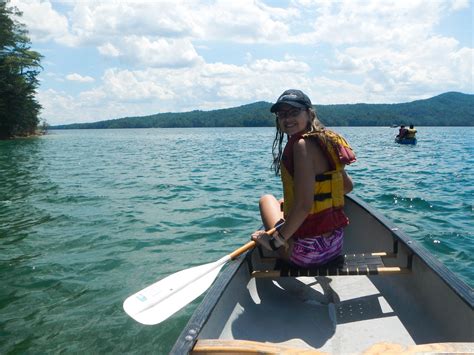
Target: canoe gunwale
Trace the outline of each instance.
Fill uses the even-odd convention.
[[[192,350],[203,327],[207,321],[216,305],[242,263],[246,260],[246,255],[252,251],[248,251],[233,261],[222,271],[206,294],[203,300],[198,306],[179,336],[170,353],[180,355],[187,354]]]

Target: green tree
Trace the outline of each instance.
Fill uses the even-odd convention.
[[[0,0],[0,138],[8,138],[16,136],[25,136],[35,133],[38,127],[41,107],[35,98],[36,90],[39,84],[37,76],[42,68],[40,64],[42,56],[31,49],[29,37],[24,25],[16,20],[23,14],[18,9],[8,6],[8,1]]]

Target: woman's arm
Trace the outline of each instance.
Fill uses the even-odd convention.
[[[297,230],[306,218],[311,210],[314,200],[314,181],[315,171],[313,158],[315,153],[321,154],[322,159],[325,159],[321,152],[315,152],[316,147],[319,151],[319,147],[311,146],[312,142],[301,139],[294,145],[294,201],[292,209],[286,217],[285,224],[280,230],[281,235],[288,240]]]

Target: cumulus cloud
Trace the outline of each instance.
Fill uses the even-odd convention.
[[[201,34],[202,39],[228,40],[245,43],[270,43],[278,41],[286,41],[289,35],[289,27],[284,21],[285,17],[289,17],[297,15],[298,11],[290,7],[286,9],[267,6],[263,2],[247,0],[241,1],[230,1],[220,0],[212,4],[198,8],[196,12],[200,20],[197,24],[200,30],[195,32]]]
[[[68,24],[69,24],[67,17],[59,13],[53,9],[52,5],[49,1],[29,0],[11,0],[9,5],[16,7],[22,12],[22,16],[21,21],[27,24],[31,40],[37,42],[44,42],[64,38],[69,36]]]
[[[141,36],[127,36],[116,41],[115,45],[108,44],[104,47],[99,48],[100,53],[105,55],[119,58],[126,61],[130,65],[136,66],[157,67],[174,67],[193,66],[204,61],[197,53],[194,47],[190,41],[186,39],[173,39],[153,38]]]
[[[472,49],[460,48],[458,42],[452,38],[440,37],[431,37],[420,43],[416,42],[402,50],[385,45],[366,47],[350,47],[336,55],[336,61],[330,66],[335,72],[339,71],[363,77],[366,88],[368,94],[382,92],[386,95],[390,93],[396,93],[397,99],[405,94],[416,92],[424,93],[428,90],[434,93],[462,88],[466,91],[472,91]],[[379,95],[379,100],[388,101],[388,96]]]
[[[444,19],[457,11],[468,9],[473,5],[467,0],[374,0],[354,1],[292,0],[283,7],[273,2],[260,0],[225,1],[171,0],[82,1],[62,2],[60,12],[56,3],[46,0],[12,0],[24,13],[24,20],[33,39],[41,43],[52,43],[56,46],[70,46],[75,53],[88,49],[85,61],[92,65],[98,62],[103,66],[101,80],[96,79],[94,86],[74,97],[75,102],[82,102],[83,110],[65,110],[72,116],[89,112],[89,117],[104,117],[108,109],[110,113],[130,109],[124,115],[225,107],[261,100],[273,101],[286,87],[299,87],[310,93],[315,102],[326,103],[367,102],[398,102],[425,97],[449,90],[473,92],[473,49],[471,44],[439,31]],[[67,102],[72,94],[65,92],[50,92],[44,89],[42,99]],[[71,74],[66,81],[91,82],[91,77]],[[90,56],[93,51],[99,59]],[[69,70],[81,72],[81,68]]]
[[[75,2],[70,16],[72,24],[72,32],[84,42],[97,42],[106,39],[113,39],[118,34],[123,34],[139,36],[146,36],[150,35],[172,38],[196,36],[196,18],[194,9],[198,4],[193,1],[172,1],[168,0],[152,1],[129,1],[109,1],[105,2],[85,1]]]
[[[119,57],[121,54],[120,50],[115,46],[112,44],[108,42],[104,44],[97,47],[99,53],[105,56],[112,57]]]
[[[291,59],[283,61],[279,61],[267,59],[260,59],[262,60],[257,60],[250,64],[250,67],[254,70],[260,72],[264,72],[262,71],[273,73],[275,74],[291,72],[294,73],[306,73],[310,72],[311,68],[307,63]]]
[[[295,65],[305,68],[304,63],[289,61],[280,62],[275,61],[267,62],[257,60],[239,66],[220,63],[204,64],[194,67],[172,68],[150,68],[142,70],[108,69],[101,79],[101,85],[79,94],[75,100],[68,94],[50,90],[41,93],[41,99],[50,102],[57,100],[62,104],[58,107],[51,104],[44,107],[44,117],[53,116],[60,112],[61,122],[94,121],[109,117],[112,112],[120,111],[122,116],[131,115],[144,115],[158,112],[179,111],[190,111],[198,108],[203,110],[229,107],[248,102],[264,100],[271,101],[288,86],[309,88],[313,85],[303,68],[298,74],[294,70]],[[261,70],[265,64],[280,71],[277,77],[273,70]],[[116,108],[125,106],[130,108],[130,112],[126,113]],[[115,107],[111,112],[111,107]]]
[[[96,81],[93,78],[89,76],[80,76],[82,75],[75,73],[71,73],[73,74],[68,74],[66,77],[67,80],[71,81],[75,81],[83,83],[92,82]]]
[[[454,11],[460,10],[465,8],[469,8],[469,0],[455,0],[451,1],[451,9]]]
[[[366,0],[361,7],[361,2],[355,1],[321,2],[318,8],[318,14],[312,24],[313,30],[306,33],[302,36],[307,44],[313,41],[321,41],[339,45],[347,44],[351,45],[373,43],[389,43],[393,46],[402,45],[425,38],[431,35],[434,27],[440,20],[443,13],[448,9],[449,1],[402,0],[398,1],[388,1]]]
[[[285,39],[289,28],[283,19],[298,14],[298,10],[290,8],[286,9],[267,6],[262,2],[249,0],[233,2],[219,0],[209,3],[185,0],[135,1],[110,1],[106,2],[82,1],[67,3],[71,8],[67,16],[61,15],[53,9],[50,0],[14,0],[14,4],[25,12],[24,19],[40,40],[53,40],[74,46],[88,44],[103,46],[107,42],[112,42],[123,34],[140,37],[147,36],[166,38],[188,38],[198,40],[228,40],[252,43],[272,42]]]

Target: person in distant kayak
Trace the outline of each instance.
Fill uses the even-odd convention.
[[[356,158],[351,148],[342,136],[324,127],[318,119],[308,96],[299,90],[286,90],[271,108],[271,112],[276,114],[276,133],[273,145],[273,168],[277,176],[281,174],[283,186],[283,200],[278,200],[272,195],[265,195],[260,198],[259,205],[262,220],[266,230],[278,225],[276,232],[271,235],[261,230],[254,232],[251,238],[266,249],[279,251],[280,257],[298,266],[305,267],[323,264],[338,256],[342,249],[344,228],[349,222],[343,210],[344,202],[344,195],[352,190],[353,186],[352,180],[344,169],[345,165],[354,162]],[[288,140],[283,150],[282,147],[285,134]]]
[[[409,128],[406,133],[405,138],[408,139],[415,139],[416,137],[417,130],[414,127],[414,125],[410,125]]]
[[[402,126],[401,124],[398,135],[395,137],[401,139],[405,138],[406,135],[408,131],[403,124]]]

